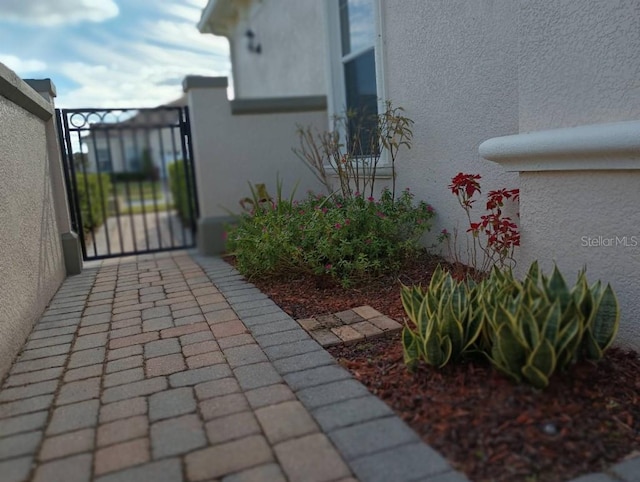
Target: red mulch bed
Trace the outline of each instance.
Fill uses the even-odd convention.
[[[488,363],[478,360],[448,366],[440,370],[421,365],[413,374],[404,367],[401,343],[397,334],[353,345],[332,347],[328,350],[364,384],[387,404],[433,447],[473,481],[565,481],[582,474],[604,470],[630,454],[640,455],[640,359],[637,353],[612,348],[599,363],[582,363],[573,367],[569,373],[556,375],[548,388],[541,392],[526,385],[516,385],[494,371]],[[335,312],[367,304],[400,321],[405,316],[399,297],[399,281],[426,285],[439,259],[425,255],[404,269],[400,276],[373,280],[362,287],[345,289],[336,284],[308,276],[266,281],[251,280],[295,319]]]

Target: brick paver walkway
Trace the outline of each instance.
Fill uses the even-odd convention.
[[[463,480],[382,403],[338,365],[298,324],[224,262],[213,258],[199,258],[180,252],[110,260],[67,279],[34,329],[0,390],[0,480],[7,482],[31,480],[39,482],[124,481],[333,481],[366,480],[406,480],[446,474],[448,481]]]
[[[387,406],[358,383],[290,317],[222,260],[178,253],[112,260],[66,280],[35,328],[0,389],[0,481],[75,482],[288,481],[463,482],[467,480],[417,437]],[[606,473],[592,474],[575,480],[582,482],[636,481],[640,471],[640,457],[614,466]]]

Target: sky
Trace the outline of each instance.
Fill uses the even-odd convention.
[[[66,108],[117,107],[151,107],[172,101],[182,95],[181,83],[186,75],[228,76],[230,69],[228,42],[224,38],[200,33],[196,26],[207,0],[0,0],[0,61],[25,79],[51,78],[57,89],[56,107]]]

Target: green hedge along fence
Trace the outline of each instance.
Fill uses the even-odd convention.
[[[190,168],[183,160],[178,160],[168,166],[169,179],[170,187],[173,199],[173,203],[181,220],[187,225],[192,216],[195,215],[195,206],[191,200],[193,198],[188,194],[192,188],[187,185],[187,175]],[[189,205],[191,201],[191,208]]]
[[[104,222],[109,213],[110,208],[108,200],[112,192],[112,185],[109,174],[99,174],[91,173],[85,174],[79,173],[76,175],[78,199],[80,207],[83,228],[85,232],[98,227]]]

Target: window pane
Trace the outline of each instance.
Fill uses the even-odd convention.
[[[345,74],[345,82],[349,137],[349,150],[352,151],[354,138],[359,139],[360,147],[356,146],[357,155],[366,155],[377,151],[377,146],[372,146],[371,130],[375,127],[377,119],[377,93],[374,50],[373,48],[344,64]]]
[[[112,172],[112,164],[109,149],[104,147],[97,148],[97,161],[99,170],[104,173]]]
[[[373,0],[340,0],[340,21],[342,48],[342,56],[347,55],[352,52],[357,52],[374,44],[375,38],[375,19],[373,7]]]

